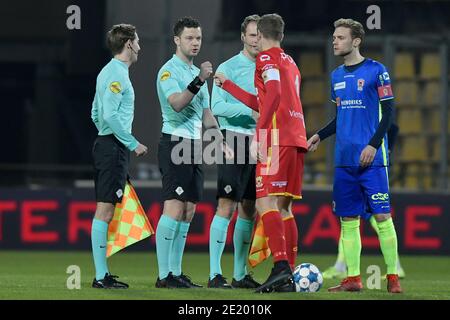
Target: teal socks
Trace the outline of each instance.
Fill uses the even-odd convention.
[[[181,275],[182,271],[182,259],[186,242],[187,235],[190,225],[191,224],[187,222],[182,221],[178,223],[178,229],[175,235],[173,244],[172,251],[170,258],[170,270],[173,274],[173,275],[177,276]]]
[[[228,230],[229,220],[220,216],[215,215],[210,227],[210,239],[209,243],[210,263],[210,279],[214,278],[218,274],[222,274],[222,272],[220,263],[222,254],[224,249]]]
[[[94,218],[92,223],[91,234],[92,249],[94,261],[96,277],[96,280],[102,280],[109,271],[107,265],[106,251],[107,243],[107,237],[108,223]]]
[[[158,264],[159,275],[159,279],[163,279],[166,278],[170,271],[169,265],[175,238],[175,234],[178,227],[179,222],[166,215],[163,214],[159,220],[156,232],[156,248]]]
[[[254,220],[249,220],[238,217],[235,226],[233,238],[234,248],[234,267],[233,278],[238,281],[243,279],[247,273],[247,261],[250,247],[253,228]]]

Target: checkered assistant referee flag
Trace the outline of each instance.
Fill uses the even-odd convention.
[[[107,240],[107,257],[111,256],[122,249],[148,237],[154,234],[154,230],[149,221],[143,208],[133,187],[129,181],[127,181],[123,197],[122,202],[116,204],[113,218],[109,225]]]

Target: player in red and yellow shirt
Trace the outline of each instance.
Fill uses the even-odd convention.
[[[223,74],[216,74],[216,84],[259,113],[256,130],[251,149],[252,156],[257,158],[256,179],[256,206],[264,227],[264,231],[268,239],[268,243],[274,259],[274,267],[267,281],[258,288],[256,292],[287,291],[293,290],[291,268],[294,267],[297,251],[298,231],[291,209],[292,200],[301,198],[301,193],[304,159],[304,154],[307,150],[307,139],[299,90],[301,77],[298,68],[292,58],[284,52],[280,45],[283,37],[284,27],[283,19],[278,14],[269,14],[263,16],[258,23],[259,44],[261,51],[256,58],[255,85],[257,92],[256,96],[243,90],[225,78]]]

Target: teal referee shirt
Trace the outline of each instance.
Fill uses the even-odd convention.
[[[249,135],[253,135],[256,127],[256,123],[252,116],[252,110],[243,104],[224,90],[214,85],[212,92],[212,97],[211,108],[214,115],[218,117],[218,121],[221,129],[225,129],[231,131]],[[249,59],[241,52],[219,65],[216,73],[223,73],[229,79],[243,89],[253,94],[256,94],[254,82],[255,62]]]
[[[157,77],[157,92],[162,114],[163,121],[162,132],[168,134],[191,139],[201,139],[201,134],[203,109],[209,108],[209,102],[210,98],[208,90],[207,83],[205,83],[187,106],[179,112],[176,112],[170,105],[167,98],[174,93],[180,93],[186,89],[190,82],[199,74],[200,70],[195,65],[191,65],[181,60],[175,53],[172,58],[163,65],[159,71]]]
[[[101,71],[97,78],[96,91],[92,107],[91,117],[98,130],[98,135],[100,136],[112,134],[131,151],[135,150],[139,143],[131,133],[133,119],[134,117],[134,103],[135,97],[133,87],[129,78],[129,69],[127,64],[117,59],[113,58]]]

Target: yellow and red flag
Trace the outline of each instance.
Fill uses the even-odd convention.
[[[253,267],[257,266],[258,264],[262,262],[270,256],[271,252],[267,241],[267,237],[265,236],[263,224],[261,218],[259,218],[257,224],[254,234],[252,242],[248,260],[250,265]]]
[[[128,180],[125,187],[124,194],[122,198],[122,202],[116,204],[113,218],[109,225],[107,240],[107,258],[126,247],[146,238],[154,234],[154,230],[149,221],[143,208],[133,187]]]

